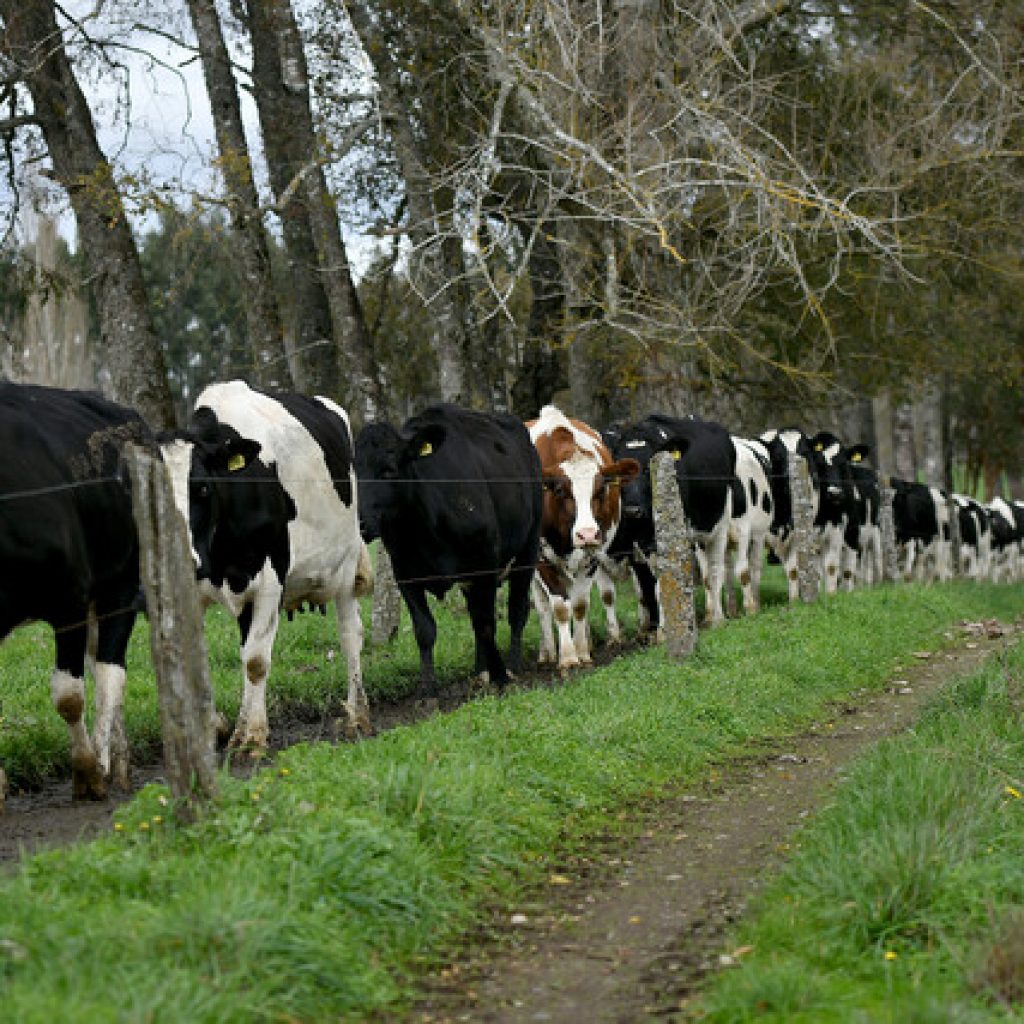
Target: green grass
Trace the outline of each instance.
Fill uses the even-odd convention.
[[[19,1021],[213,1021],[361,1019],[403,1004],[414,994],[417,972],[436,961],[490,908],[517,909],[546,875],[549,861],[602,829],[630,827],[618,817],[638,803],[702,776],[711,761],[741,750],[749,741],[798,729],[826,712],[828,702],[861,687],[881,686],[907,652],[933,643],[960,616],[1017,616],[1022,606],[1020,589],[955,583],[947,586],[887,588],[824,599],[816,606],[774,609],[703,637],[697,655],[684,665],[670,663],[661,649],[640,651],[561,686],[491,697],[357,745],[304,745],[283,753],[273,767],[245,782],[223,777],[221,797],[204,820],[188,828],[169,821],[163,791],[152,786],[118,814],[119,831],[88,845],[31,857],[17,874],[0,882],[0,1016]]]
[[[754,948],[739,968],[721,975],[689,1017],[705,1021],[865,1022],[986,1021],[1020,1019],[1024,983],[1024,648],[1019,647],[940,696],[913,731],[885,743],[857,763],[836,794],[834,805],[801,835],[798,854],[767,891],[733,941]]]

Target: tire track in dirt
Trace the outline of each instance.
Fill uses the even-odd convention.
[[[486,931],[466,943],[466,954],[426,981],[428,993],[408,1016],[409,1021],[426,1022],[617,1024],[670,1018],[681,1010],[703,976],[743,956],[743,950],[722,951],[726,933],[762,882],[781,861],[804,820],[822,808],[844,766],[870,746],[913,725],[926,701],[1016,640],[1018,628],[989,623],[962,623],[954,646],[914,656],[883,693],[858,693],[830,709],[829,717],[801,735],[764,744],[760,753],[713,768],[705,784],[643,810],[641,831],[635,840],[599,838],[586,854],[552,868],[551,885],[514,915],[495,911]]]

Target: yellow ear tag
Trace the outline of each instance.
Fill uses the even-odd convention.
[[[677,449],[672,451],[672,456],[674,460],[678,461],[681,457],[681,451]]]
[[[824,447],[823,443],[819,442],[815,446],[814,450],[818,452],[822,452]]]
[[[851,456],[851,462],[858,462],[862,460],[862,456],[861,453],[856,453]]]
[[[242,454],[236,453],[230,457],[227,465],[229,470],[233,472],[245,468],[246,463],[245,458]]]
[[[419,457],[424,457],[432,454],[433,450],[432,444],[429,442],[424,442],[419,452]]]

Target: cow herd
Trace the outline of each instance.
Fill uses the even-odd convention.
[[[724,622],[728,595],[739,585],[744,613],[756,612],[766,547],[786,570],[791,601],[798,597],[791,463],[804,460],[812,486],[814,538],[824,591],[881,581],[880,482],[862,445],[846,446],[833,434],[770,429],[756,439],[733,436],[718,423],[658,414],[600,431],[548,405],[531,421],[442,404],[429,407],[403,424],[371,423],[354,440],[345,411],[327,399],[261,391],[236,380],[209,386],[199,397],[187,429],[154,435],[134,412],[89,393],[0,382],[0,638],[27,620],[45,620],[55,632],[52,702],[69,727],[74,797],[102,798],[110,781],[125,785],[128,766],[112,737],[121,726],[127,645],[141,601],[137,542],[123,455],[128,441],[158,451],[168,470],[174,502],[186,522],[202,600],[226,606],[238,621],[245,690],[231,743],[256,748],[267,744],[266,688],[280,613],[333,602],[348,675],[347,715],[352,735],[372,731],[360,666],[362,630],[358,598],[369,592],[373,576],[366,544],[378,538],[390,557],[420,653],[420,694],[433,694],[437,627],[426,596],[463,588],[475,639],[475,671],[500,686],[523,667],[522,637],[532,601],[541,628],[540,661],[566,670],[592,659],[587,610],[595,586],[602,598],[612,643],[622,633],[615,612],[615,579],[628,571],[638,591],[640,633],[655,639],[660,633],[650,462],[660,451],[671,454],[685,514],[694,535],[708,625]],[[944,581],[955,574],[1003,581],[1017,579],[1024,562],[1024,504],[997,499],[986,505],[918,483],[894,480],[893,516],[902,577]],[[511,638],[507,663],[496,646],[497,591],[506,580]],[[92,735],[85,727],[85,667],[95,680],[96,707]],[[952,542],[955,513],[961,544]]]

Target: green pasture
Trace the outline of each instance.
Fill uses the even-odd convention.
[[[881,686],[908,652],[936,643],[959,618],[1017,617],[1024,606],[1021,588],[959,583],[933,587],[888,587],[825,598],[813,606],[771,606],[761,615],[703,635],[697,654],[684,665],[670,663],[661,648],[638,650],[563,683],[474,700],[456,711],[356,744],[294,746],[250,781],[222,777],[222,795],[203,820],[189,828],[173,824],[161,788],[149,787],[121,811],[111,836],[85,845],[33,856],[0,884],[0,1016],[19,1021],[269,1021],[386,1018],[414,999],[418,975],[443,961],[474,926],[496,909],[510,912],[537,898],[551,862],[599,831],[630,829],[630,808],[701,778],[710,764],[765,736],[785,735],[828,713],[829,703],[857,689]],[[309,618],[286,627],[279,646],[273,709],[309,698],[306,687],[335,702],[343,691],[339,661],[326,659],[334,640],[327,623]],[[411,638],[403,634],[394,648],[367,657],[372,694],[405,692],[413,684],[416,658]],[[448,677],[466,672],[473,656],[467,621],[455,613],[438,659]],[[211,621],[211,655],[225,711],[237,702],[233,636],[221,646]],[[145,681],[134,683],[128,732],[156,734]],[[33,686],[46,692],[42,645],[22,636],[24,662],[35,661]],[[33,737],[53,715],[43,702],[20,731]],[[138,648],[136,679],[144,674],[144,650]],[[326,683],[306,666],[327,670]]]

